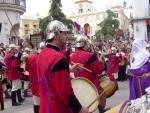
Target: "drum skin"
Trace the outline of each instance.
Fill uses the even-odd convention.
[[[107,98],[111,97],[116,91],[118,89],[118,85],[117,82],[113,81],[112,81],[107,77],[102,77],[104,78],[100,78],[100,86],[103,88]]]
[[[71,80],[72,85],[74,93],[78,99],[82,106],[87,107],[95,100],[96,100],[93,105],[89,107],[89,111],[92,112],[96,110],[99,104],[99,94],[94,84],[87,79],[86,78],[78,77],[79,78],[75,78]],[[103,101],[100,102],[103,103]],[[102,98],[101,96],[100,98]]]

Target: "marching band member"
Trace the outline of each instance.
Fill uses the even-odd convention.
[[[127,79],[126,71],[127,63],[127,58],[126,60],[125,54],[122,49],[119,49],[119,54],[118,52],[120,60],[119,67],[119,69],[117,81],[123,81]]]
[[[69,65],[65,56],[61,53],[60,54],[60,49],[63,47],[66,40],[66,31],[68,31],[68,30],[62,22],[56,20],[49,22],[47,29],[47,42],[46,46],[39,54],[37,60],[37,67],[39,83],[40,104],[40,113],[50,113],[48,112],[55,113],[73,113],[71,112],[78,113],[88,113],[88,109],[82,107],[78,100],[74,94],[71,84],[71,83],[69,75]]]
[[[108,75],[110,79],[115,81],[118,77],[119,65],[119,64],[121,61],[121,59],[120,59],[118,54],[115,53],[117,53],[117,49],[114,47],[111,48],[111,53],[109,57],[108,58],[108,66],[109,64],[108,69]]]
[[[22,104],[20,103],[24,101],[24,100],[21,96],[21,72],[25,71],[21,68],[20,67],[21,62],[17,59],[19,58],[16,58],[15,54],[17,53],[17,49],[18,47],[14,44],[12,44],[9,46],[10,50],[8,53],[7,52],[4,58],[4,61],[6,66],[6,70],[8,77],[8,81],[9,79],[12,83],[12,106],[17,106]],[[17,103],[16,96],[18,97],[18,101]]]
[[[30,85],[29,75],[26,75],[26,73],[22,73],[23,78],[22,76],[24,83],[24,97],[31,97],[30,93],[29,95],[28,93],[29,83]],[[26,62],[27,57],[29,56],[31,51],[29,47],[28,49],[27,46],[24,50],[24,51],[21,58],[22,64],[25,64]],[[28,72],[27,74],[29,74]],[[25,68],[25,67],[24,66],[24,68]]]
[[[37,68],[36,64],[38,55],[43,48],[44,50],[45,44],[45,42],[41,42],[39,46],[40,46],[38,53],[33,54],[28,57],[26,61],[26,70],[29,72],[30,76],[30,80],[32,91],[33,97],[33,101],[34,107],[33,105],[34,113],[39,113],[40,98],[39,95],[39,85],[38,81]]]
[[[91,72],[84,70],[82,70],[78,72],[74,72],[75,77],[82,77],[86,78],[92,82],[96,87],[99,93],[99,94],[103,92],[103,90],[100,85],[100,80],[99,82],[98,74],[101,74],[103,71],[103,63],[100,61],[98,59],[96,55],[90,52],[85,51],[89,48],[89,44],[87,40],[87,37],[83,35],[77,35],[76,42],[76,51],[73,53],[72,53],[70,61],[72,63],[80,63],[84,67],[91,70]],[[102,112],[106,102],[104,102],[102,106],[99,105],[98,107],[100,112]],[[105,99],[105,96],[104,97]]]

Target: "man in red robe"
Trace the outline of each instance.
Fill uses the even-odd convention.
[[[26,69],[29,73],[30,77],[31,88],[32,88],[33,99],[34,107],[33,105],[34,111],[34,113],[39,113],[40,98],[39,95],[39,85],[38,80],[37,69],[36,62],[37,64],[37,59],[38,55],[43,48],[44,50],[45,44],[44,42],[41,42],[39,46],[40,46],[40,51],[38,51],[38,53],[33,54],[29,56],[26,60]]]
[[[21,73],[22,72],[24,71],[23,68],[20,68],[20,64],[21,64],[20,60],[15,56],[17,52],[17,46],[13,44],[11,44],[10,47],[10,51],[5,55],[4,60],[4,61],[6,65],[6,70],[8,77],[8,81],[9,79],[12,83],[12,106],[17,106],[22,104],[19,104],[25,100],[21,97]],[[18,103],[16,100],[16,96],[18,96]]]
[[[116,55],[117,51],[118,50],[114,47],[112,47],[111,50],[111,54],[108,59],[108,66],[109,64],[108,69],[108,75],[110,79],[114,81],[118,78],[119,64],[121,62],[121,58],[120,60],[119,56]]]
[[[37,67],[39,84],[40,104],[40,113],[88,113],[88,109],[82,107],[78,100],[74,94],[71,84],[70,78],[69,75],[69,65],[65,56],[61,53],[60,52],[61,46],[62,48],[66,40],[66,34],[65,32],[69,30],[64,26],[64,24],[62,22],[55,20],[48,24],[47,31],[47,41],[46,48],[43,49],[40,53],[37,60]]]
[[[26,70],[29,72],[30,76],[30,80],[32,91],[33,96],[33,100],[34,106],[33,105],[34,111],[34,113],[39,113],[39,103],[40,105],[39,100],[39,86],[38,81],[37,70],[36,66],[37,58],[38,54],[36,53],[37,54],[33,54],[28,57],[26,61]]]
[[[75,77],[82,77],[86,78],[92,82],[96,87],[100,95],[103,91],[104,91],[102,87],[100,85],[100,81],[98,75],[99,73],[100,75],[103,71],[103,63],[100,61],[98,59],[96,55],[90,52],[87,52],[89,44],[87,40],[89,39],[86,36],[82,35],[78,35],[76,41],[76,51],[73,53],[72,53],[70,61],[72,63],[80,63],[84,67],[90,70],[91,70],[91,72],[83,69],[83,70],[78,72],[74,72]],[[100,104],[99,107],[98,106],[100,112],[101,111],[102,111],[105,105],[105,101],[102,106]],[[105,100],[106,102],[106,99]]]

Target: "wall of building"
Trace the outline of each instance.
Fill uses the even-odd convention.
[[[143,39],[147,37],[146,34],[147,36],[147,26],[145,21],[137,21],[135,22],[134,23],[134,29],[133,27],[134,31],[134,37],[135,39],[142,38],[143,38]]]
[[[5,12],[1,10],[0,13],[0,23],[2,24],[1,28],[0,37],[0,43],[4,42],[3,43],[5,44],[9,44],[9,38],[11,38],[10,33],[12,29],[12,27],[9,21],[8,22],[8,18],[6,16]],[[7,13],[9,17],[12,24],[13,25],[21,23],[20,22],[20,14],[18,12],[8,11],[7,12]],[[17,34],[18,36],[20,35],[18,34]]]
[[[147,38],[147,33],[148,35],[147,30],[147,23],[146,21],[149,17],[150,19],[150,15],[149,10],[150,12],[149,4],[149,0],[133,0],[133,27],[134,27],[133,29],[134,33],[134,37],[135,39],[140,38]]]
[[[20,31],[22,35],[21,37],[24,38],[28,37],[29,38],[31,34],[34,34],[39,32],[39,21],[36,19],[22,19],[21,22],[21,26]]]
[[[133,18],[141,18],[145,17],[148,13],[149,1],[150,0],[133,0]]]
[[[91,13],[87,13],[79,14],[75,16],[69,17],[71,19],[74,21],[75,21],[80,24],[82,28],[83,28],[86,23],[87,23],[90,25],[91,31],[90,29],[91,33],[90,35],[94,35],[96,31],[100,29],[101,28],[97,25],[100,23],[107,17],[106,14],[107,16],[106,12],[93,12]],[[127,31],[128,27],[128,24],[129,20],[125,14],[124,13],[122,9],[118,10],[113,11],[118,14],[118,17],[115,19],[118,19],[120,23],[120,24],[119,28],[123,30],[123,31]]]

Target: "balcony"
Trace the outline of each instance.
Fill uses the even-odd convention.
[[[18,12],[21,14],[23,14],[26,10],[26,0],[0,0],[0,10],[10,10]]]

